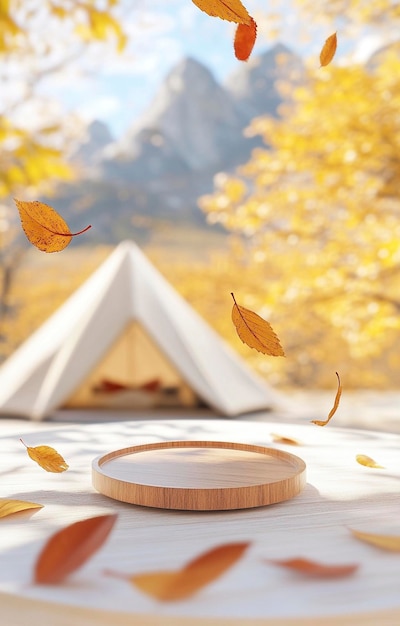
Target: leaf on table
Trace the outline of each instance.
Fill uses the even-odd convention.
[[[257,24],[252,17],[250,24],[239,24],[236,29],[234,40],[234,50],[236,58],[241,61],[247,61],[254,47],[257,35]]]
[[[328,565],[303,558],[293,558],[295,559],[281,560],[269,560],[266,562],[290,569],[304,575],[321,578],[329,578],[344,577],[353,574],[358,569],[359,565],[357,564],[333,565]]]
[[[242,342],[261,353],[273,356],[285,356],[284,352],[280,343],[279,339],[268,322],[252,311],[237,304],[236,300],[233,293],[231,293],[234,303],[232,311],[232,320],[238,335]]]
[[[382,535],[373,533],[369,533],[358,531],[353,529],[349,529],[353,535],[358,539],[365,542],[373,545],[379,548],[394,552],[400,552],[400,535]]]
[[[30,447],[26,445],[24,441],[21,438],[20,440],[26,448],[30,458],[40,465],[45,470],[49,472],[58,473],[66,471],[69,467],[62,456],[52,447],[45,445]]]
[[[250,543],[240,543],[225,544],[212,549],[198,556],[181,569],[176,571],[163,571],[140,574],[128,575],[107,570],[104,574],[127,580],[136,586],[143,592],[160,601],[172,601],[181,600],[189,597],[218,578],[241,558]]]
[[[81,231],[72,234],[64,219],[51,207],[39,201],[23,201],[14,199],[19,212],[22,226],[25,233],[29,241],[39,249],[48,253],[60,251],[67,247],[73,237],[82,234],[92,227],[90,225]]]
[[[76,522],[64,528],[52,535],[43,548],[36,561],[34,573],[34,583],[57,584],[61,582],[69,575],[81,566],[104,544],[117,519],[117,514],[109,514],[91,518]]]
[[[44,505],[36,503],[26,501],[10,499],[6,499],[0,498],[0,518],[6,517],[22,511],[33,509],[38,509],[43,507]]]
[[[280,435],[276,433],[270,433],[271,438],[274,442],[283,444],[288,445],[292,445],[299,446],[303,444],[299,441],[299,440]]]
[[[336,52],[337,46],[337,34],[335,33],[327,38],[322,49],[320,53],[320,62],[321,66],[325,66],[329,64],[332,60]]]
[[[338,387],[337,392],[335,398],[334,405],[329,414],[327,419],[325,420],[312,420],[312,424],[313,423],[319,426],[324,426],[329,423],[329,422],[335,413],[339,405],[340,400],[342,392],[342,387],[339,375],[336,371],[336,375],[338,380]]]
[[[247,10],[240,0],[192,0],[197,7],[204,12],[213,17],[218,17],[225,20],[237,23],[250,24],[251,18],[247,11]]]
[[[378,464],[375,460],[370,457],[366,455],[361,454],[357,454],[359,455],[356,455],[356,461],[360,464],[364,466],[374,468],[385,469],[385,467]]]

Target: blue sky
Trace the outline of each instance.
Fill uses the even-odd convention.
[[[99,119],[107,123],[116,137],[121,136],[146,107],[154,96],[161,81],[171,68],[184,57],[190,55],[207,65],[221,82],[241,63],[234,58],[232,45],[235,25],[204,14],[189,0],[144,0],[135,3],[130,0],[121,0],[121,18],[129,37],[129,44],[122,54],[117,54],[112,46],[96,44],[73,61],[69,67],[41,82],[39,90],[42,95],[56,100],[62,110],[75,114],[88,122],[94,119]],[[266,4],[260,0],[247,0],[247,7],[259,23],[258,37],[253,56],[272,46],[279,40],[304,57],[318,62],[319,51],[326,38],[341,26],[337,22],[320,25],[301,24],[290,0],[281,0],[275,3],[281,28],[279,36],[275,36],[270,32],[275,23],[270,19],[262,19],[260,11]],[[357,41],[357,53],[372,49],[377,45],[376,38],[372,37]],[[339,40],[337,63],[352,50],[351,41]]]

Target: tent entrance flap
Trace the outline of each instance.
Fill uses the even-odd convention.
[[[194,407],[200,404],[198,397],[139,323],[133,321],[126,326],[116,341],[64,404],[65,408],[111,408],[132,409],[160,407]]]

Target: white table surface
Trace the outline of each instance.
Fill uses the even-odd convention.
[[[46,505],[31,516],[16,516],[0,519],[0,608],[3,623],[9,626],[34,626],[45,623],[51,626],[82,626],[132,624],[173,626],[221,625],[363,624],[397,626],[400,622],[400,554],[383,551],[356,540],[348,528],[400,535],[400,435],[307,425],[213,419],[189,420],[164,419],[86,424],[29,423],[17,420],[5,423],[0,441],[0,497],[33,501]],[[91,463],[94,457],[112,450],[143,443],[180,439],[231,441],[276,447],[299,456],[307,463],[307,486],[301,494],[289,501],[261,508],[226,512],[186,512],[152,509],[116,502],[96,492],[91,485]],[[133,574],[156,570],[179,568],[198,554],[218,544],[246,540],[253,542],[244,557],[220,579],[187,600],[162,604],[143,594],[129,583],[104,576],[101,572],[107,568]],[[32,572],[36,557],[50,535],[74,521],[111,512],[118,512],[118,520],[107,542],[87,563],[64,583],[56,586],[32,586]],[[331,564],[359,563],[359,570],[350,577],[326,580],[308,578],[265,563],[263,559],[285,559],[303,557]],[[19,439],[20,435],[29,446],[42,445],[54,446],[71,466],[62,474],[47,473],[29,459]],[[273,432],[300,439],[305,445],[296,447],[274,443],[269,434]],[[387,469],[379,470],[360,466],[355,460],[356,454],[368,454]]]

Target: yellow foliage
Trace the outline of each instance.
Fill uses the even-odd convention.
[[[250,132],[261,134],[269,148],[254,151],[251,160],[234,176],[235,186],[239,174],[247,190],[243,196],[235,197],[228,193],[230,177],[218,175],[214,194],[201,198],[200,204],[212,222],[219,222],[242,238],[244,250],[235,257],[250,266],[258,286],[254,289],[251,281],[241,292],[253,296],[253,308],[265,307],[274,312],[280,332],[287,356],[287,382],[299,380],[320,385],[328,383],[326,365],[341,372],[348,386],[351,369],[351,384],[370,387],[394,383],[400,362],[394,351],[400,329],[400,216],[398,207],[400,192],[400,127],[398,122],[400,106],[400,60],[396,54],[389,52],[379,60],[373,72],[360,67],[328,67],[309,74],[307,86],[293,91],[294,105],[280,121],[260,117],[251,124]],[[239,291],[232,280],[225,289]],[[354,371],[354,363],[364,364]]]

